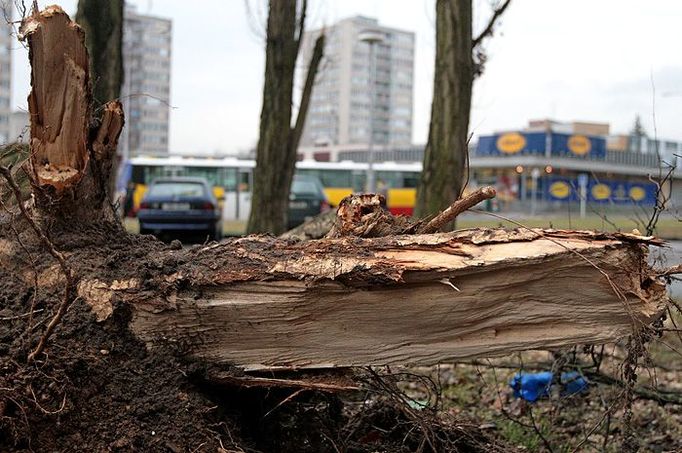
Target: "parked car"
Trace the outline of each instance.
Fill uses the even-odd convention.
[[[222,228],[221,213],[218,202],[213,194],[210,186],[204,178],[165,178],[153,180],[140,205],[138,216],[141,234],[145,234],[180,233],[178,232],[205,234],[216,240],[220,240],[222,236]]]
[[[291,187],[288,214],[288,221],[287,228],[290,229],[317,215],[330,209],[330,206],[319,178],[307,175],[295,175]]]

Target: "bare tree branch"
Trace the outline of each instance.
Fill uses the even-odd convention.
[[[454,202],[447,208],[421,228],[419,232],[422,234],[429,234],[438,232],[443,226],[453,221],[461,213],[474,206],[484,200],[493,198],[496,194],[495,188],[491,186],[486,186],[475,191],[465,197],[459,199]]]
[[[473,40],[472,45],[472,49],[477,47],[482,43],[483,39],[490,35],[492,35],[494,27],[496,23],[499,18],[505,11],[511,2],[511,0],[505,0],[505,2],[499,7],[494,10],[493,14],[488,23],[485,29]]]
[[[301,138],[311,98],[314,85],[320,62],[323,56],[325,41],[325,34],[324,31],[317,37],[308,69],[296,121],[290,135],[289,144],[293,149],[297,148]]]
[[[307,11],[307,0],[303,0],[302,2],[300,15],[299,20],[299,24],[298,35],[296,38],[296,54],[298,54],[305,30],[305,22]]]

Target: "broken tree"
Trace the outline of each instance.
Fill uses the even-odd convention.
[[[219,244],[183,250],[160,250],[156,256],[139,257],[158,270],[143,276],[121,268],[116,279],[102,277],[108,257],[88,255],[88,270],[73,276],[79,294],[103,321],[123,302],[132,312],[130,330],[150,346],[180,344],[183,354],[203,360],[254,369],[286,367],[327,367],[396,364],[433,364],[465,357],[498,355],[520,350],[605,342],[625,336],[658,318],[666,301],[665,288],[645,262],[646,246],[657,241],[632,234],[602,234],[586,232],[520,229],[516,230],[470,230],[447,234],[405,235],[364,238],[348,235],[302,243],[257,236],[230,240]],[[116,224],[105,201],[109,164],[123,120],[119,104],[107,104],[103,122],[97,131],[89,131],[90,99],[87,58],[82,33],[58,7],[51,7],[26,19],[21,29],[29,44],[32,67],[30,172],[35,184],[35,206],[43,226],[57,242],[59,230],[108,222]],[[37,280],[50,283],[56,288],[65,283],[58,266],[48,267]],[[2,249],[0,259],[7,264],[20,252],[20,244],[9,242]],[[354,231],[352,223],[372,215],[360,208],[355,218],[341,217],[341,231]],[[64,257],[68,263],[83,256],[89,243],[85,240],[81,248],[72,245]],[[430,222],[426,231],[437,231]]]
[[[215,412],[215,393],[197,391],[193,359],[211,371],[207,380],[235,381],[234,367],[251,370],[393,364],[432,364],[464,357],[501,355],[513,351],[612,341],[648,325],[659,317],[666,302],[665,287],[646,261],[647,246],[658,241],[638,235],[546,230],[471,230],[431,235],[473,201],[461,200],[427,223],[393,218],[381,210],[381,197],[368,195],[350,199],[340,212],[331,238],[302,242],[255,235],[187,249],[168,246],[150,237],[126,234],[105,197],[111,160],[124,118],[119,103],[107,103],[101,124],[90,123],[91,99],[87,57],[82,32],[57,6],[29,15],[20,29],[29,44],[32,69],[30,160],[18,168],[2,168],[3,192],[22,198],[14,178],[25,171],[32,184],[33,198],[0,212],[0,406],[0,443],[0,449],[17,444],[43,451],[66,450],[76,444],[89,451],[124,449],[140,451],[218,449],[214,429],[227,429]],[[247,386],[289,386],[330,390],[354,388],[353,384],[254,375],[237,381]],[[308,451],[334,450],[321,434],[312,444],[310,435],[296,446],[309,445]],[[492,197],[492,191],[483,188],[475,196]],[[262,426],[263,414],[256,414],[257,425]]]

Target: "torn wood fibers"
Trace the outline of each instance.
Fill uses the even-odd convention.
[[[192,250],[192,263],[166,279],[172,288],[163,303],[156,298],[135,302],[131,329],[152,347],[158,342],[180,343],[187,353],[203,360],[241,366],[246,369],[317,368],[391,364],[426,365],[473,357],[489,357],[530,349],[543,349],[613,341],[649,324],[660,315],[666,301],[665,285],[650,276],[644,255],[648,238],[634,235],[550,230],[472,230],[449,233],[364,239],[353,237],[294,243],[263,237],[248,237]],[[131,280],[119,292],[111,285],[97,298],[85,292],[81,293],[93,306],[104,300],[126,299],[132,287],[142,282]]]

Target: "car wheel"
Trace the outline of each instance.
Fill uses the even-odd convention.
[[[221,240],[223,236],[222,231],[222,225],[218,222],[214,227],[212,233],[212,239],[216,241],[220,241]]]

